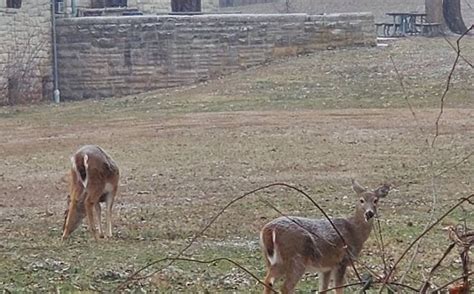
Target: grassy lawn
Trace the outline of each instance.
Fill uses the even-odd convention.
[[[474,144],[474,70],[462,61],[457,65],[440,124],[440,134],[433,148],[429,147],[434,135],[440,99],[456,54],[443,38],[410,38],[389,43],[388,47],[321,51],[315,54],[276,62],[201,84],[126,97],[63,103],[58,106],[49,104],[0,108],[0,262],[0,289],[9,292],[110,292],[135,271],[150,262],[176,254],[232,199],[258,187],[277,182],[292,184],[304,190],[333,217],[351,214],[355,198],[350,186],[351,177],[372,188],[386,181],[397,187],[380,203],[379,212],[387,263],[392,264],[422,230],[462,197],[471,194],[474,174],[472,151]],[[320,218],[321,214],[310,202],[293,191],[277,187],[256,193],[234,204],[184,253],[183,257],[206,260],[224,257],[234,260],[263,280],[265,268],[258,244],[259,228],[279,214],[265,203],[270,203],[286,214]],[[92,241],[83,224],[65,244],[60,239],[67,189],[65,179],[69,166],[69,157],[81,144],[99,144],[110,153],[121,169],[120,189],[114,209],[114,239]],[[146,269],[142,274],[151,275],[128,286],[131,292],[258,293],[263,288],[249,275],[228,261],[203,264],[180,261],[154,274],[165,262]],[[447,217],[423,239],[404,282],[418,288],[449,244],[446,226],[465,223],[474,228],[474,210],[472,205],[464,205]],[[380,247],[373,232],[363,250],[357,266],[361,273],[383,273]],[[462,274],[457,251],[452,251],[432,280],[438,286]],[[307,274],[297,287],[302,294],[318,288],[316,274]],[[462,44],[463,57],[472,62],[474,58],[474,38],[465,38]],[[395,276],[399,279],[403,276],[413,255],[412,250],[398,267]],[[401,87],[390,57],[400,71],[405,91]],[[356,281],[353,272],[349,269],[346,281]],[[415,115],[408,109],[407,98],[413,107]]]

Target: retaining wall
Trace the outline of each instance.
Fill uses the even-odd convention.
[[[368,13],[348,13],[325,15],[288,14],[261,15],[237,14],[182,16],[155,16],[99,17],[59,19],[57,23],[58,39],[58,57],[61,95],[63,99],[80,99],[127,95],[161,88],[178,86],[204,80],[270,61],[283,56],[290,56],[328,48],[359,46],[374,46],[376,42],[373,15]]]

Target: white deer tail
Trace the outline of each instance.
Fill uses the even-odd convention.
[[[86,153],[83,158],[82,163],[80,160],[78,163],[76,156],[73,156],[71,159],[73,169],[76,174],[77,177],[81,183],[84,188],[86,188],[88,183],[88,156]],[[77,165],[79,164],[80,166]]]

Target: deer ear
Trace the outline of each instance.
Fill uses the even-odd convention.
[[[360,194],[366,191],[366,188],[362,187],[355,179],[351,179],[352,183],[352,187],[354,191],[358,194]]]
[[[384,184],[375,190],[374,193],[375,193],[377,197],[382,198],[386,197],[389,192],[391,187],[390,184]]]

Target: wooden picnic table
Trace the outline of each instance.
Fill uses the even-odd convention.
[[[417,28],[417,24],[421,24],[425,22],[426,17],[426,13],[412,12],[391,12],[386,14],[393,17],[393,22],[394,26],[393,35],[397,34],[397,30],[401,36],[408,34],[417,34],[421,32]],[[416,20],[419,18],[419,21]]]

